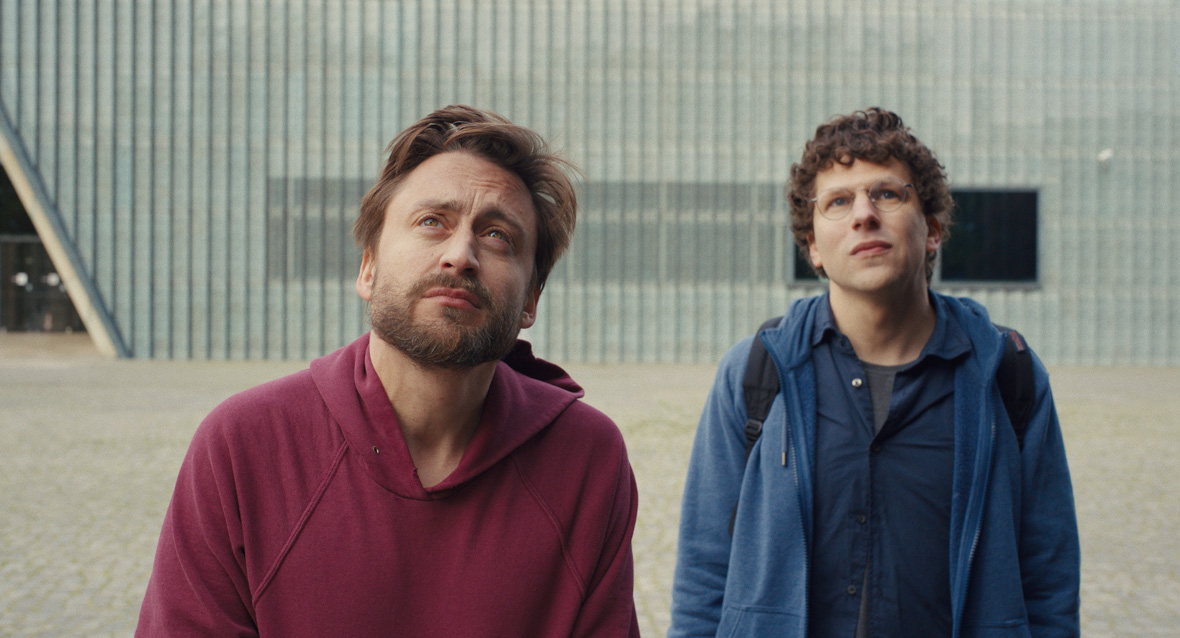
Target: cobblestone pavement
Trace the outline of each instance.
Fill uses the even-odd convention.
[[[227,363],[114,361],[99,357],[83,338],[0,334],[0,636],[127,636],[133,631],[159,528],[179,464],[195,425],[216,403],[235,391],[303,367],[300,363]],[[1096,637],[1175,636],[1180,621],[1180,460],[1180,369],[1100,369],[1054,368],[1053,380],[1073,470],[1083,547],[1083,635]],[[569,366],[588,391],[588,401],[615,417],[624,431],[640,487],[641,505],[635,540],[637,602],[644,636],[660,636],[666,631],[681,487],[697,414],[712,379],[712,366]]]

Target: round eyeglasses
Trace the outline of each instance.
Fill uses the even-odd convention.
[[[825,191],[811,201],[823,217],[833,221],[838,221],[847,216],[852,209],[857,192],[865,192],[870,202],[877,211],[884,213],[896,211],[907,201],[908,188],[914,188],[912,184],[903,183],[899,180],[883,180],[875,183],[866,189],[853,190],[838,188]]]

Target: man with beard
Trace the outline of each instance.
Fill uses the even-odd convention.
[[[637,636],[630,546],[637,505],[635,482],[619,431],[608,418],[578,400],[583,392],[559,367],[536,358],[517,333],[533,324],[544,280],[569,242],[575,219],[575,195],[562,161],[550,153],[540,136],[493,113],[453,105],[432,113],[396,137],[379,180],[365,197],[354,230],[363,254],[356,290],[370,305],[372,330],[352,344],[312,362],[310,369],[236,395],[217,408],[199,427],[185,459],[163,528],[136,635],[419,636]]]

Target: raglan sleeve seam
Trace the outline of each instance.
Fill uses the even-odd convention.
[[[585,578],[578,569],[569,547],[569,538],[553,511],[529,478],[521,465],[518,452],[513,452],[511,456],[512,462],[520,479],[531,497],[541,510],[549,522],[558,538],[562,553],[564,564],[573,577],[578,587],[580,593],[584,598],[587,594],[587,583]]]
[[[252,594],[252,605],[256,608],[265,592],[273,581],[286,558],[295,544],[318,505],[322,502],[323,496],[330,485],[349,449],[346,442],[340,443],[329,468],[301,513],[300,517],[289,534],[287,539],[264,576]]]

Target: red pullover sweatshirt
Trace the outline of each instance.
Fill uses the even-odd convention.
[[[235,395],[214,410],[198,428],[185,458],[163,526],[136,636],[385,636],[474,637],[639,636],[632,591],[631,539],[637,512],[636,486],[619,430],[606,416],[578,400],[583,391],[559,367],[533,357],[525,341],[498,365],[478,427],[456,471],[429,490],[421,485],[384,389],[369,361],[368,336],[316,361],[306,370]]]

